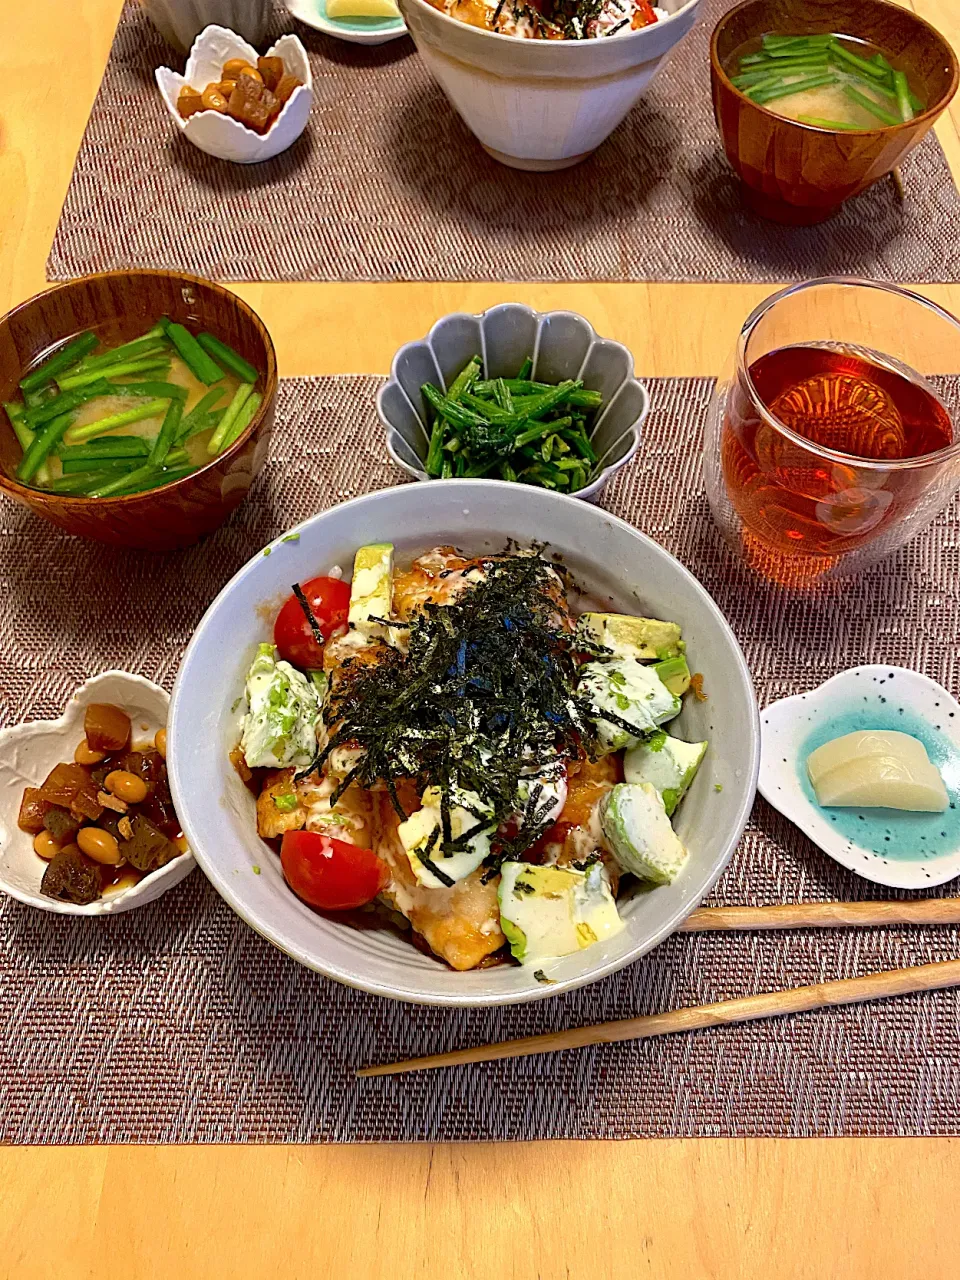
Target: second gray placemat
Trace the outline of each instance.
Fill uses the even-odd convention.
[[[0,898],[0,1142],[313,1142],[779,1135],[944,1135],[960,1133],[960,991],[945,991],[660,1039],[396,1078],[356,1081],[356,1066],[957,956],[959,928],[814,930],[766,934],[675,935],[631,967],[583,990],[535,1004],[496,1010],[458,1011],[402,1005],[336,985],[308,971],[266,943],[228,909],[197,871],[157,902],[118,916],[93,919],[55,916]],[[170,688],[184,648],[204,610],[231,574],[283,529],[337,502],[402,479],[385,459],[373,401],[379,378],[329,377],[282,381],[270,457],[248,499],[222,530],[186,552],[161,556],[119,551],[69,537],[1,500],[0,721],[56,715],[85,676],[113,665],[140,672]],[[896,559],[816,600],[789,597],[748,581],[712,525],[699,477],[702,425],[712,385],[709,379],[649,379],[652,407],[641,452],[604,495],[604,505],[653,536],[693,570],[729,617],[753,671],[761,703],[813,687],[837,670],[860,662],[891,661],[917,667],[956,692],[959,682],[958,504]],[[785,819],[759,800],[749,826],[711,901],[746,904],[908,896],[868,884],[831,862]]]
[[[700,20],[639,106],[596,154],[575,169],[540,176],[507,169],[487,157],[430,77],[407,37],[376,49],[349,45],[294,24],[279,7],[274,31],[296,29],[311,55],[316,101],[305,133],[288,153],[258,166],[236,166],[207,156],[176,134],[153,80],[155,66],[183,66],[133,2],[126,6],[79,154],[48,264],[51,279],[131,266],[180,269],[217,279],[263,281],[521,280],[782,281],[835,273],[899,281],[960,281],[960,199],[941,149],[931,133],[902,167],[907,200],[901,205],[891,182],[880,182],[820,228],[786,228],[748,214],[719,147],[710,101],[707,41],[718,16],[734,0],[704,0]]]

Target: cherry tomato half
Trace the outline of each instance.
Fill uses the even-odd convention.
[[[274,626],[274,640],[281,658],[302,669],[318,669],[322,667],[323,649],[317,642],[297,595],[291,595],[280,610]],[[325,640],[330,638],[333,631],[347,623],[350,594],[350,585],[340,579],[320,575],[300,585]]]
[[[281,849],[281,864],[287,882],[296,895],[310,905],[326,911],[350,910],[365,905],[374,899],[385,886],[389,878],[387,868],[374,852],[322,834],[306,831],[289,831],[284,834]]]

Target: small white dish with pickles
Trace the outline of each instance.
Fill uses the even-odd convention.
[[[394,0],[287,0],[287,9],[298,21],[323,33],[350,43],[369,45],[381,45],[407,34],[406,25]]]
[[[25,819],[30,793],[46,785],[67,759],[91,768],[110,757],[107,752],[81,757],[81,746],[87,744],[88,713],[92,707],[123,712],[134,753],[160,752],[158,734],[165,729],[170,698],[164,689],[141,676],[113,669],[91,678],[76,690],[59,719],[31,721],[0,730],[0,891],[29,906],[63,915],[108,916],[150,903],[189,875],[196,863],[183,841],[176,842],[180,852],[168,848],[171,857],[158,858],[152,871],[138,857],[132,862],[101,848],[86,848],[80,832],[100,834],[91,813],[73,822],[69,836],[50,822],[51,810],[70,820],[66,798],[41,805],[47,812],[40,824]],[[62,846],[75,841],[80,851],[71,856],[88,871],[101,870],[100,890],[93,894],[77,893],[77,878],[52,889],[47,880],[55,849],[39,854],[37,838]],[[119,824],[125,813],[133,819],[140,797],[129,796],[130,803],[107,798],[102,812]],[[129,841],[122,837],[112,849],[125,848]],[[103,787],[111,792],[115,785],[108,780]]]
[[[867,665],[844,671],[808,693],[776,701],[761,712],[761,763],[758,787],[762,795],[840,865],[873,882],[902,890],[938,886],[960,875],[960,705],[941,685],[919,673],[893,665]]]

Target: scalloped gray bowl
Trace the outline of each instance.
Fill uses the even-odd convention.
[[[515,377],[527,355],[533,357],[533,379],[554,383],[569,378],[581,378],[586,388],[599,391],[603,399],[590,435],[602,468],[593,481],[572,496],[595,501],[613,474],[632,459],[640,445],[642,425],[650,408],[647,389],[634,377],[633,355],[621,344],[599,337],[585,318],[567,310],[541,314],[521,304],[501,304],[480,315],[453,313],[438,321],[424,339],[404,345],[394,357],[390,377],[377,396],[377,411],[386,431],[387,452],[400,468],[418,480],[431,480],[424,468],[431,416],[419,388],[428,381],[445,389],[475,354],[482,355],[485,378]]]

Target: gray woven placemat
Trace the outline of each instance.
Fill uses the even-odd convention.
[[[158,902],[119,917],[97,920],[61,918],[0,899],[0,1142],[354,1141],[725,1135],[957,1134],[960,1128],[960,991],[943,992],[634,1044],[400,1078],[356,1082],[357,1065],[958,955],[957,928],[675,936],[634,966],[578,993],[519,1008],[461,1013],[397,1004],[340,987],[307,971],[268,945],[228,910],[197,871]],[[113,665],[138,671],[170,687],[184,646],[204,609],[231,573],[283,528],[338,501],[401,479],[385,461],[372,404],[377,378],[345,376],[284,381],[270,461],[247,502],[224,529],[193,550],[159,557],[115,551],[69,538],[4,501],[0,507],[0,716],[4,723],[56,714],[82,678]],[[748,654],[761,701],[811,687],[839,668],[868,660],[915,666],[958,690],[960,511],[956,508],[884,568],[814,603],[759,589],[743,575],[713,529],[700,486],[701,425],[712,384],[708,379],[650,380],[653,405],[642,452],[606,495],[606,505],[657,538],[691,567],[724,608]],[[763,802],[758,802],[752,823],[712,900],[726,904],[897,896],[848,875]]]
[[[900,281],[960,280],[960,200],[937,140],[930,135],[902,167],[908,199],[901,206],[891,183],[881,182],[821,228],[791,230],[748,214],[718,144],[709,98],[708,37],[717,17],[734,0],[704,0],[699,25],[681,46],[646,98],[596,155],[572,171],[535,176],[504,168],[488,158],[446,101],[406,38],[378,48],[351,46],[297,25],[278,7],[275,30],[295,29],[310,52],[317,95],[307,131],[288,153],[259,166],[238,166],[207,157],[176,134],[152,78],[156,65],[182,65],[133,3],[127,5],[78,157],[47,268],[52,280],[126,266],[182,269],[222,280],[549,280],[778,281],[830,274],[854,274]]]

